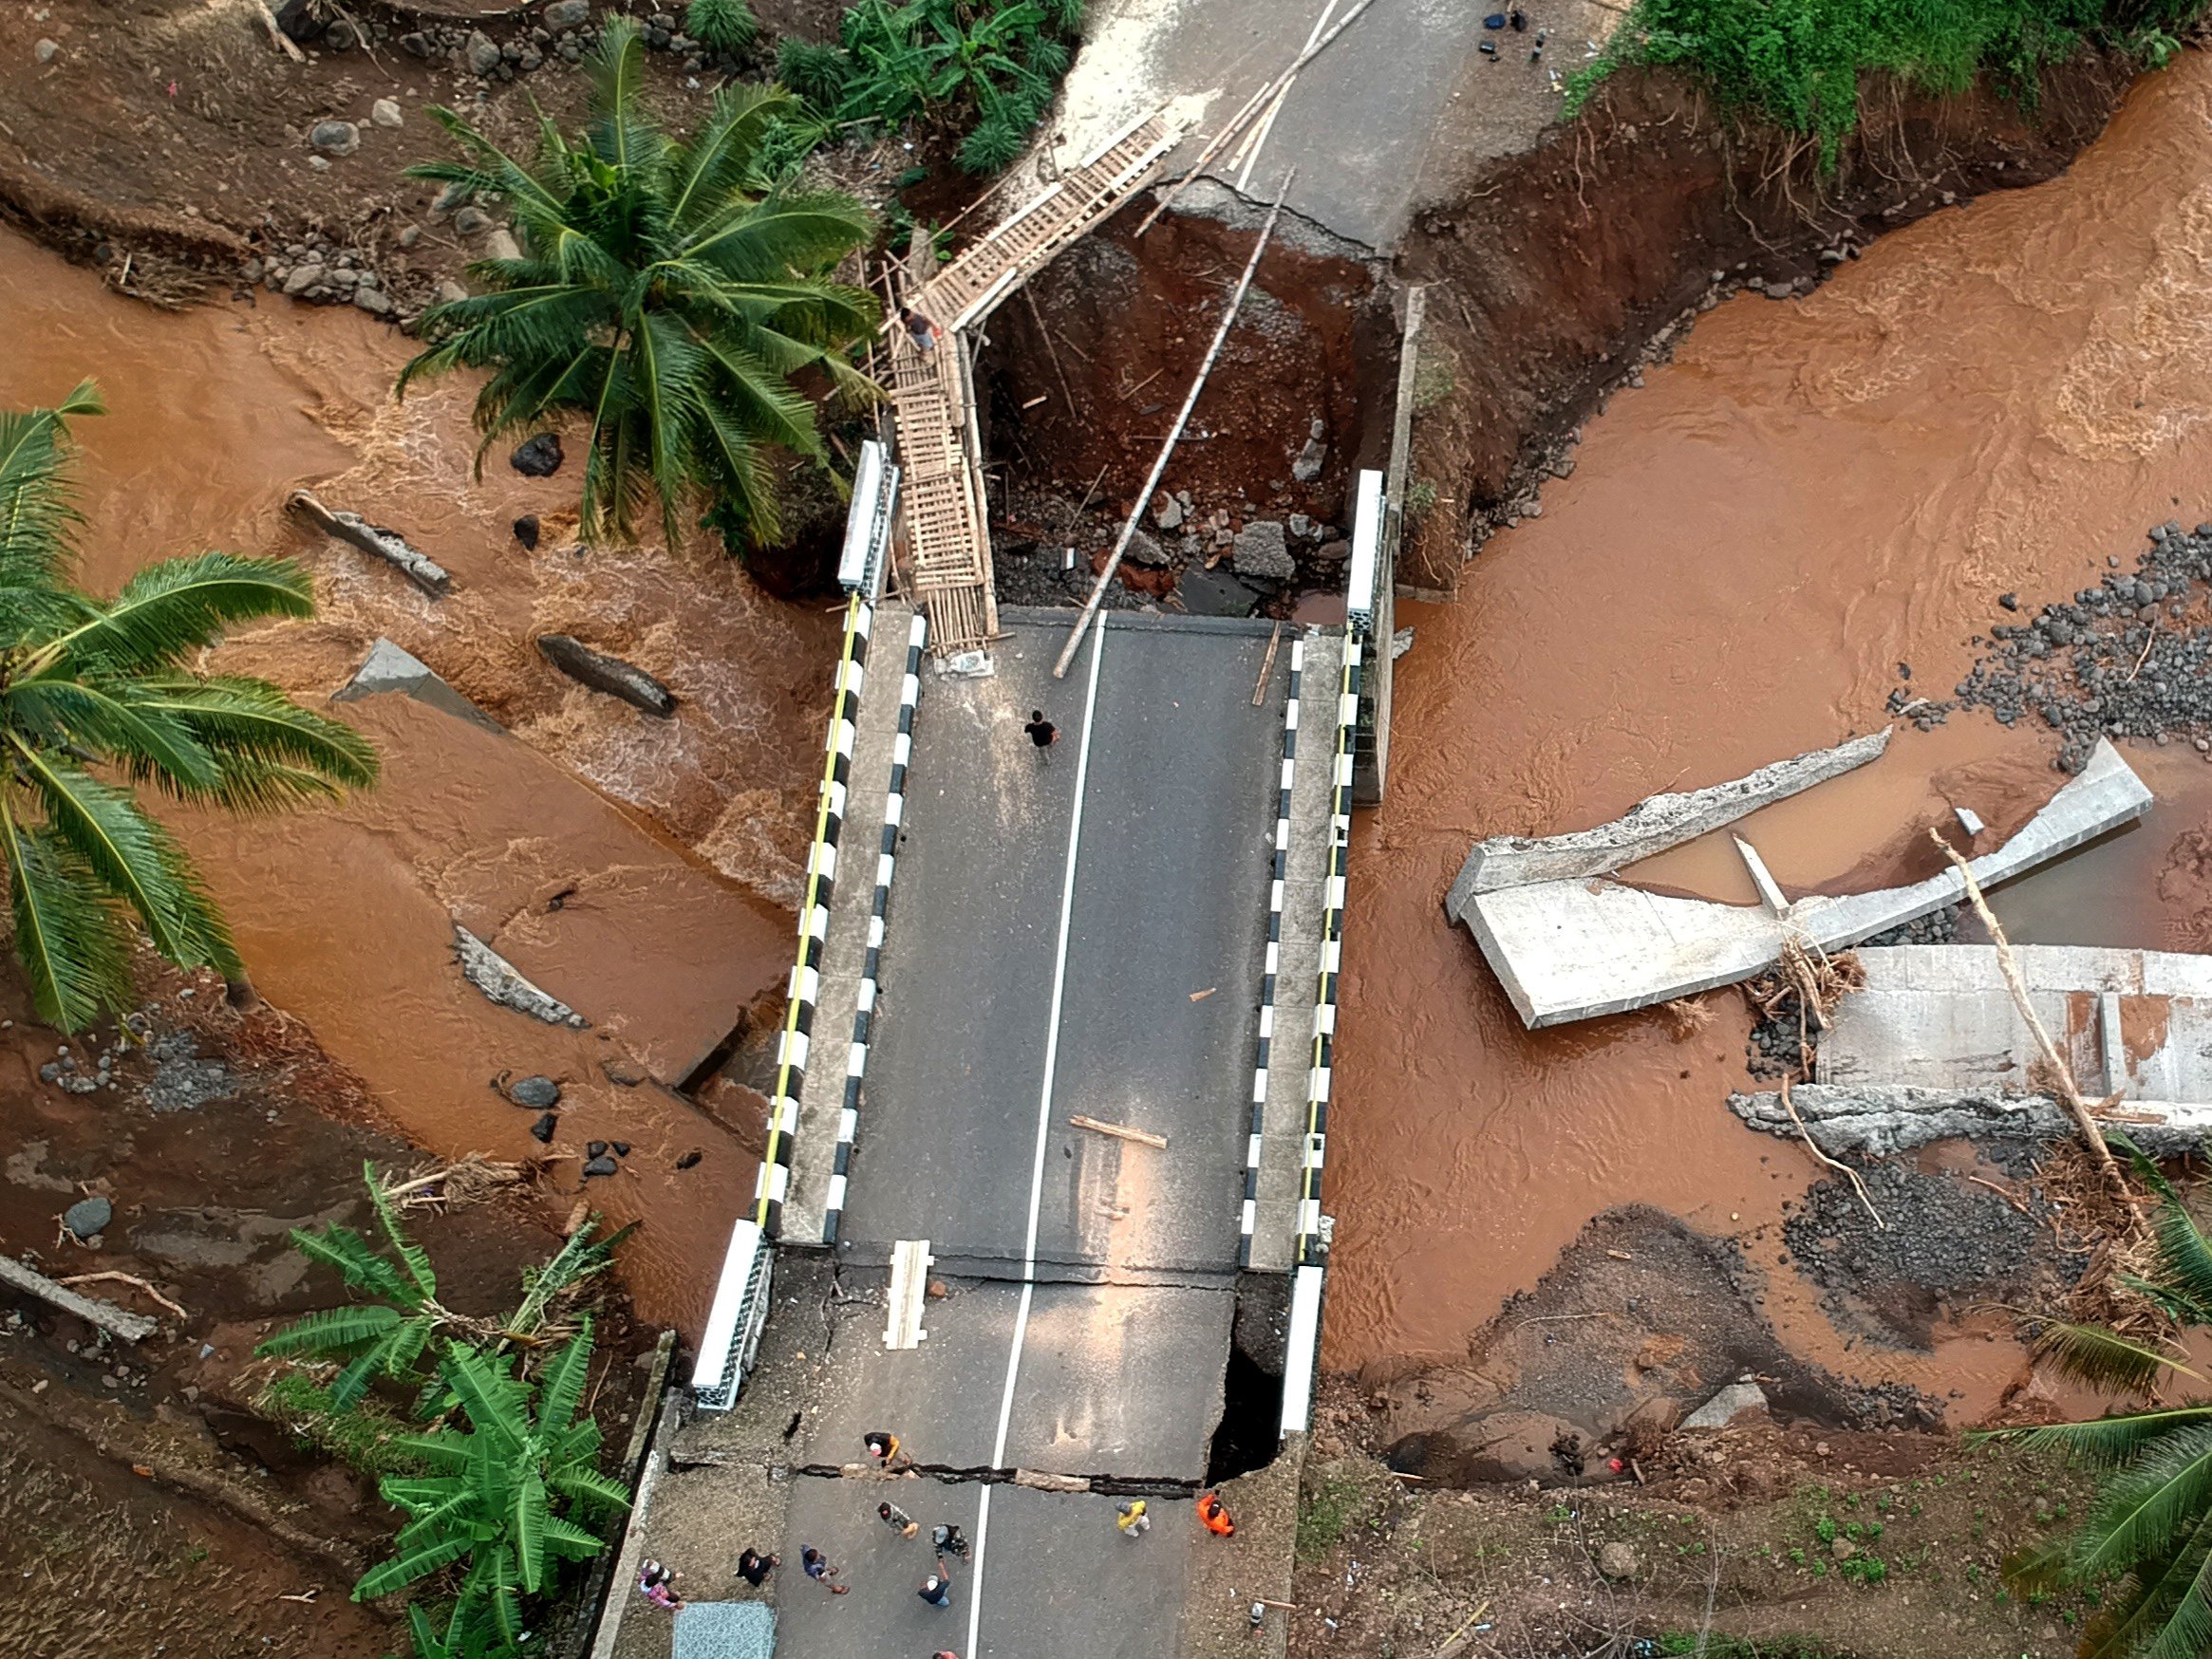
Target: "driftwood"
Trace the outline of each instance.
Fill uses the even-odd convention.
[[[1169,1144],[1168,1138],[1155,1133],[1096,1119],[1086,1115],[1077,1114],[1068,1119],[1072,1126],[1115,1138],[1165,1150]]]
[[[0,1254],[0,1283],[38,1297],[122,1339],[135,1343],[153,1335],[159,1328],[158,1321],[148,1316],[131,1313],[106,1302],[78,1294],[14,1258]]]
[[[451,577],[442,568],[395,531],[369,524],[357,513],[328,509],[310,493],[300,489],[288,499],[288,507],[309,519],[326,533],[393,566],[419,588],[434,597],[443,597],[451,587]]]
[[[538,637],[539,650],[557,667],[586,686],[624,700],[663,719],[673,716],[678,699],[665,684],[641,668],[594,649],[567,634],[549,634]]]

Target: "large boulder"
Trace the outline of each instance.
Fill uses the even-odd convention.
[[[544,477],[556,474],[565,459],[561,439],[557,434],[542,433],[531,438],[516,448],[510,458],[510,464],[516,471],[528,476]]]
[[[327,155],[343,158],[353,154],[360,146],[359,129],[352,121],[333,120],[317,123],[311,131],[309,140],[315,149]]]
[[[500,47],[479,29],[471,33],[463,49],[467,70],[479,77],[489,76],[498,67],[502,60]]]
[[[583,27],[589,20],[590,13],[590,0],[553,0],[540,12],[540,22],[543,28],[555,33]]]

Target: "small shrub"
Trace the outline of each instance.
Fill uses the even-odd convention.
[[[1419,479],[1412,483],[1407,490],[1404,502],[1404,513],[1409,519],[1417,519],[1434,508],[1438,498],[1438,492],[1434,482],[1426,479]]]
[[[1314,1560],[1334,1548],[1352,1520],[1362,1497],[1359,1485],[1352,1481],[1329,1475],[1301,1494],[1295,1547],[1299,1560]]]
[[[1837,1535],[1837,1525],[1833,1519],[1825,1513],[1816,1518],[1814,1525],[1815,1535],[1823,1544],[1832,1544]]]
[[[746,0],[691,0],[685,14],[685,32],[719,52],[734,57],[750,46],[758,34],[759,23]]]
[[[843,94],[849,71],[846,54],[837,47],[786,36],[778,44],[778,79],[789,89],[820,107],[834,106]]]
[[[1868,1554],[1855,1556],[1842,1564],[1841,1572],[1843,1576],[1868,1588],[1885,1582],[1888,1568],[1881,1556]]]
[[[1456,388],[1455,375],[1452,364],[1441,358],[1423,354],[1419,359],[1415,369],[1412,390],[1412,408],[1416,415],[1425,413],[1451,398]]]

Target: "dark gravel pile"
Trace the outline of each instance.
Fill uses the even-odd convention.
[[[2191,741],[2199,752],[2212,755],[2212,621],[2202,605],[2205,582],[2212,577],[2212,522],[2185,534],[2177,522],[2150,529],[2148,546],[2132,575],[2114,569],[2099,586],[2079,590],[2071,602],[2050,605],[2026,624],[2000,624],[1990,630],[1996,646],[1957,688],[1962,702],[1989,707],[2003,725],[2038,717],[2062,736],[2057,767],[2078,774],[2101,736]]]
[[[1878,1229],[1847,1182],[1836,1177],[1814,1184],[1784,1223],[1785,1243],[1799,1273],[1823,1288],[1839,1321],[1886,1341],[1924,1349],[1947,1304],[1959,1297],[2021,1299],[2046,1273],[2066,1283],[2080,1273],[2082,1258],[2062,1257],[2049,1223],[2050,1207],[2032,1179],[2015,1186],[2029,1207],[2023,1215],[1994,1191],[1953,1173],[1926,1172],[1902,1162],[1872,1163],[1860,1170],[1868,1197],[1887,1225]]]

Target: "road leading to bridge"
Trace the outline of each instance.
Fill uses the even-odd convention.
[[[1026,1470],[1189,1487],[1203,1480],[1228,1351],[1288,662],[1264,624],[1111,615],[1064,681],[1050,677],[1066,613],[1007,614],[988,678],[931,677],[920,705],[859,1137],[837,1253],[853,1283],[871,1282],[899,1240],[927,1239],[952,1295],[926,1305],[927,1340],[915,1351],[886,1351],[876,1333],[837,1337],[805,1436],[804,1463],[851,1463],[866,1429],[890,1426],[926,1468]],[[970,1659],[1170,1652],[1189,1551],[1204,1543],[1186,1501],[1155,1501],[1155,1531],[1134,1545],[1116,1537],[1111,1499],[979,1482],[899,1482],[888,1493],[925,1524],[957,1519],[977,1543],[947,1613],[913,1594],[929,1555],[875,1521],[876,1484],[801,1477],[792,1497],[792,1543],[814,1542],[847,1563],[855,1594],[834,1599],[797,1579],[781,1594],[781,1651],[804,1659],[954,1650]],[[1078,1114],[1167,1136],[1165,1151],[1071,1126]],[[1022,729],[1034,708],[1059,724],[1060,740],[1040,753]]]

